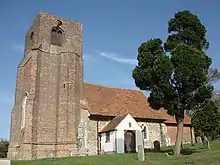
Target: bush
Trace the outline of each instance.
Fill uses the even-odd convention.
[[[0,139],[0,158],[6,158],[7,157],[8,147],[9,145],[9,141],[2,139]]]

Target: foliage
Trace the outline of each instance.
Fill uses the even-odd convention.
[[[213,139],[217,136],[220,132],[218,132],[220,128],[220,112],[218,107],[213,101],[209,100],[210,101],[206,101],[202,107],[201,105],[201,109],[198,110],[193,114],[192,119],[192,124],[195,129],[195,130],[199,136],[203,136],[204,135]]]
[[[185,111],[191,111],[198,108],[200,106],[207,100],[211,99],[213,94],[213,88],[209,81],[209,71],[212,60],[205,54],[204,50],[208,49],[209,44],[205,39],[206,30],[205,28],[201,23],[198,17],[188,11],[180,11],[174,15],[174,17],[168,23],[168,31],[170,34],[167,39],[166,43],[162,47],[162,41],[158,38],[151,39],[147,42],[143,42],[138,49],[138,64],[133,71],[132,76],[134,78],[136,86],[142,90],[147,90],[151,92],[148,101],[151,107],[157,110],[163,107],[163,108],[167,109],[167,113],[175,117],[178,125],[177,132],[176,149],[175,153],[180,154],[180,149]]]
[[[8,149],[9,143],[7,140],[0,139],[0,158],[6,158],[7,156]]]
[[[189,154],[186,156],[187,155],[181,156],[173,156],[167,157],[165,153],[170,151],[173,148],[163,148],[162,147],[161,152],[157,153],[148,151],[145,156],[146,157],[146,161],[145,162],[141,162],[137,160],[137,154],[122,154],[100,155],[96,156],[76,157],[63,158],[51,159],[46,159],[27,161],[12,161],[12,165],[51,165],[49,164],[58,165],[72,165],[76,164],[83,165],[135,165],[202,165],[219,164],[220,159],[219,154],[220,156],[220,142],[218,141],[214,141],[210,143],[211,145],[211,150],[205,149],[201,149],[201,147],[196,145],[196,146],[185,145],[184,148],[185,154]]]
[[[186,10],[175,13],[174,18],[170,19],[168,23],[168,32],[172,34],[168,36],[168,37],[167,41],[164,46],[166,51],[169,52],[176,48],[179,44],[193,45],[196,48],[200,50],[204,50],[208,49],[209,45],[209,44],[206,40],[205,36],[206,34],[206,30],[204,26],[196,15],[192,14],[190,11]]]

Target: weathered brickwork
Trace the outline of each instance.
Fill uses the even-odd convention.
[[[183,143],[189,143],[193,142],[193,144],[195,140],[194,133],[193,129],[190,127],[184,127],[183,132]],[[167,131],[169,135],[171,140],[171,144],[174,145],[176,140],[176,138],[177,126],[175,125],[167,125]]]
[[[88,133],[87,144],[88,144],[87,146],[89,150],[88,154],[91,155],[95,155],[99,153],[99,138],[98,133],[103,127],[104,129],[104,126],[108,124],[109,121],[110,123],[110,120],[105,120],[107,121],[100,120],[102,121],[95,119],[89,119],[87,125]]]
[[[15,101],[11,117],[11,126],[10,143],[8,155],[9,159],[29,159],[60,156],[69,156],[70,150],[76,148],[76,138],[77,130],[80,118],[80,100],[82,97],[82,40],[82,25],[71,21],[44,13],[40,13],[34,21],[32,25],[26,34],[24,58],[18,66],[17,75]],[[53,27],[62,29],[63,33],[62,40],[62,46],[51,45],[51,30]],[[25,117],[25,126],[21,129],[22,117]],[[24,105],[24,98],[27,94],[27,98]],[[58,26],[58,20],[63,24]]]

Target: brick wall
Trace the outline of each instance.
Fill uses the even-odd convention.
[[[175,125],[171,125],[167,124],[167,130],[168,134],[171,139],[171,144],[174,145],[175,145],[176,137],[177,130],[177,126]],[[184,143],[188,143],[192,141],[194,141],[192,135],[190,126],[184,126],[183,133],[183,141]]]

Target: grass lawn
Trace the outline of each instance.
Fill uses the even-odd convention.
[[[130,165],[220,165],[220,141],[213,141],[215,142],[211,142],[211,150],[206,149],[202,149],[201,146],[195,145],[197,146],[191,146],[189,145],[184,147],[183,154],[184,155],[178,156],[173,156],[167,157],[165,153],[170,151],[173,149],[169,148],[166,148],[162,149],[160,153],[150,152],[152,151],[146,151],[146,160],[145,162],[141,162],[137,160],[137,154],[122,154],[102,155],[98,156],[76,157],[63,158],[51,159],[47,159],[28,161],[12,161],[12,165],[75,165]]]

